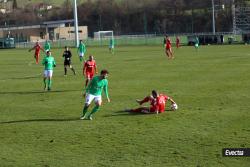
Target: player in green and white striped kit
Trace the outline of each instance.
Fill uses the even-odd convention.
[[[86,51],[86,47],[82,40],[81,39],[78,47],[78,51],[77,49],[79,56],[80,61],[81,63],[84,59],[84,56]]]
[[[51,90],[52,78],[53,72],[53,68],[56,67],[56,63],[54,59],[55,58],[51,56],[51,51],[47,51],[46,54],[46,58],[45,56],[42,62],[42,63],[45,67],[44,72],[44,80],[43,78],[44,86],[44,90],[46,90],[46,87],[49,92]],[[46,79],[48,80],[46,85]]]
[[[106,95],[108,102],[110,102],[109,96],[108,93],[108,80],[106,79],[108,75],[108,71],[106,70],[102,70],[100,75],[99,76],[95,76],[90,82],[86,89],[86,91],[84,94],[86,98],[85,104],[83,110],[83,114],[80,119],[87,119],[92,120],[92,115],[98,111],[102,103],[102,97],[101,97],[103,89]],[[90,114],[86,117],[87,109],[88,111],[89,106],[94,99],[95,103],[95,107],[92,110]]]

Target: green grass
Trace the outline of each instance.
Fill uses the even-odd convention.
[[[73,76],[70,70],[67,77],[63,77],[63,61],[61,57],[62,50],[54,49],[53,54],[58,64],[54,72],[52,92],[43,92],[42,76],[43,67],[35,64],[31,53],[26,50],[1,50],[0,55],[1,74],[0,80],[1,90],[0,107],[0,166],[16,166],[20,167],[35,166],[47,167],[78,166],[125,166],[129,167],[148,166],[212,166],[235,166],[246,167],[250,165],[250,159],[246,157],[235,158],[221,157],[222,148],[233,147],[250,147],[250,129],[249,125],[250,113],[250,91],[249,87],[250,79],[250,61],[249,46],[245,45],[235,46],[202,46],[197,53],[193,47],[183,47],[174,51],[176,59],[169,61],[164,54],[162,47],[155,46],[125,47],[116,48],[116,55],[109,54],[107,48],[90,47],[87,51],[95,56],[99,71],[105,67],[110,71],[109,80],[109,93],[112,101],[108,104],[104,96],[104,102],[99,112],[95,114],[93,121],[85,121],[79,120],[84,100],[81,96],[84,80],[81,74],[81,65],[74,50],[73,64],[79,75]],[[138,107],[134,100],[149,94],[152,89],[156,89],[172,97],[179,106],[179,110],[175,112],[166,111],[165,113],[157,115],[133,115],[120,111],[126,108]]]

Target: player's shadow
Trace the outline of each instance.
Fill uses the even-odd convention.
[[[32,76],[22,77],[18,77],[6,78],[5,80],[17,80],[24,79],[28,79],[41,78],[41,75],[36,75],[38,76]],[[3,80],[5,79],[1,79]]]
[[[1,92],[0,90],[0,95],[10,94],[23,95],[30,94],[34,94],[49,93],[57,93],[68,92],[81,91],[79,90],[53,90],[49,91],[19,91]]]
[[[118,110],[120,111],[116,111],[112,114],[104,116],[106,117],[110,117],[121,116],[134,116],[145,115],[143,116],[148,115],[153,115],[156,113],[148,113],[134,112],[130,112],[123,110]],[[169,109],[164,110],[167,111],[168,112],[169,111],[173,111]]]
[[[73,118],[69,118],[55,119],[57,118],[53,119],[34,119],[20,120],[10,121],[0,122],[0,124],[9,124],[22,123],[37,122],[63,122],[74,121],[78,121],[78,120],[80,121],[79,117],[75,118],[77,117],[71,117]]]
[[[131,116],[146,115],[152,115],[150,114],[142,113],[130,112],[122,110],[118,110],[120,111],[116,111],[111,114],[105,116],[105,117],[109,117],[122,116]]]

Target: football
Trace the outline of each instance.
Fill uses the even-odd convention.
[[[173,110],[177,110],[178,109],[178,105],[175,103],[174,102],[171,106],[172,111]]]

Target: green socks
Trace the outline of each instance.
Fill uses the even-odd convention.
[[[92,110],[91,112],[88,116],[88,118],[91,118],[91,116],[99,110],[100,106],[95,106]],[[82,110],[83,114],[82,117],[85,117],[86,114],[88,109],[88,106],[86,106],[83,108],[83,112]],[[93,119],[91,119],[91,120],[92,120]]]
[[[46,89],[46,79],[43,80],[44,84],[44,89]]]
[[[51,88],[52,80],[48,79],[48,88]]]
[[[90,114],[90,116],[98,111],[100,106],[95,106],[92,110]]]
[[[83,109],[83,115],[81,116],[85,116],[86,113],[88,108],[86,105]]]

